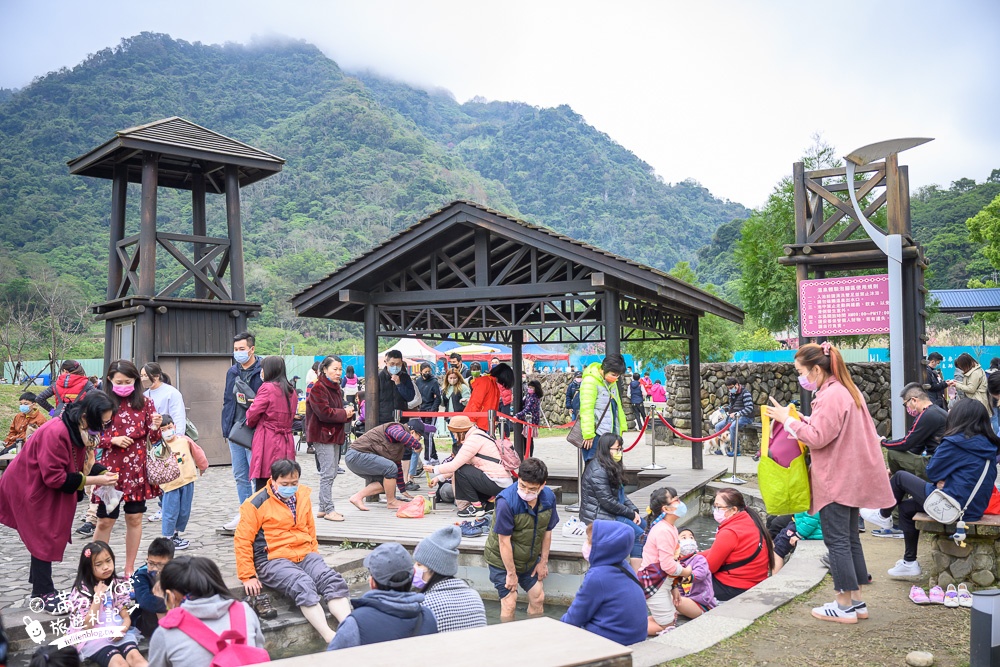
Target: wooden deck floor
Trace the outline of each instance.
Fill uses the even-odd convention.
[[[345,522],[332,522],[317,518],[317,539],[322,544],[340,544],[347,541],[370,543],[398,542],[409,547],[415,546],[420,540],[442,527],[462,522],[456,515],[454,505],[445,505],[420,519],[407,519],[397,518],[394,511],[387,510],[384,504],[368,503],[369,511],[364,513],[347,502],[338,502],[338,509],[345,517]],[[676,488],[681,496],[700,487],[727,470],[720,466],[702,470],[671,470],[669,477],[637,491],[629,496],[641,511],[647,506],[650,492],[656,487],[667,485]],[[566,538],[558,529],[554,531],[551,555],[557,558],[579,558],[581,538]],[[476,538],[463,538],[460,550],[467,553],[483,553],[486,540],[486,535]],[[560,523],[575,515],[566,511],[562,504],[558,509]]]

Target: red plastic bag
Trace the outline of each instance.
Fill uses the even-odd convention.
[[[396,516],[399,518],[423,518],[425,515],[425,501],[423,496],[419,496],[412,499],[397,510]]]

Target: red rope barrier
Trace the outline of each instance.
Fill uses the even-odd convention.
[[[705,442],[718,437],[727,431],[730,428],[728,424],[719,431],[712,435],[700,438],[694,438],[680,432],[667,422],[661,415],[657,415],[667,428],[671,430],[676,435],[686,440],[693,442]]]
[[[623,453],[630,451],[639,443],[642,438],[645,431],[648,425],[652,415],[647,415],[645,420],[639,433],[635,441],[627,448],[623,449]]]

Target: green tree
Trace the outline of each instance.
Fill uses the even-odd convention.
[[[981,251],[991,263],[994,268],[1000,268],[1000,194],[975,215],[966,221],[966,225],[969,231],[971,242],[981,245]]]

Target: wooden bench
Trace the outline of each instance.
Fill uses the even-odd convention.
[[[537,618],[527,620],[453,632],[446,635],[447,641],[439,635],[429,635],[340,650],[333,653],[318,653],[273,661],[265,664],[277,667],[326,667],[331,664],[360,665],[367,667],[398,667],[402,655],[407,657],[405,661],[417,665],[431,665],[441,661],[443,646],[447,644],[447,663],[453,665],[475,665],[479,667],[509,667],[513,665],[529,665],[533,667],[628,667],[632,665],[631,649],[589,632],[550,618]]]
[[[921,511],[913,517],[918,529],[932,537],[930,584],[945,587],[949,584],[964,582],[975,588],[987,588],[1000,578],[997,567],[1000,560],[1000,515],[985,515],[978,521],[966,522],[966,537],[963,547],[952,538],[956,530],[956,524],[940,524]]]
[[[757,454],[760,450],[760,442],[762,431],[762,423],[758,421],[749,424],[740,426],[739,429],[740,451],[745,455],[752,455]]]

